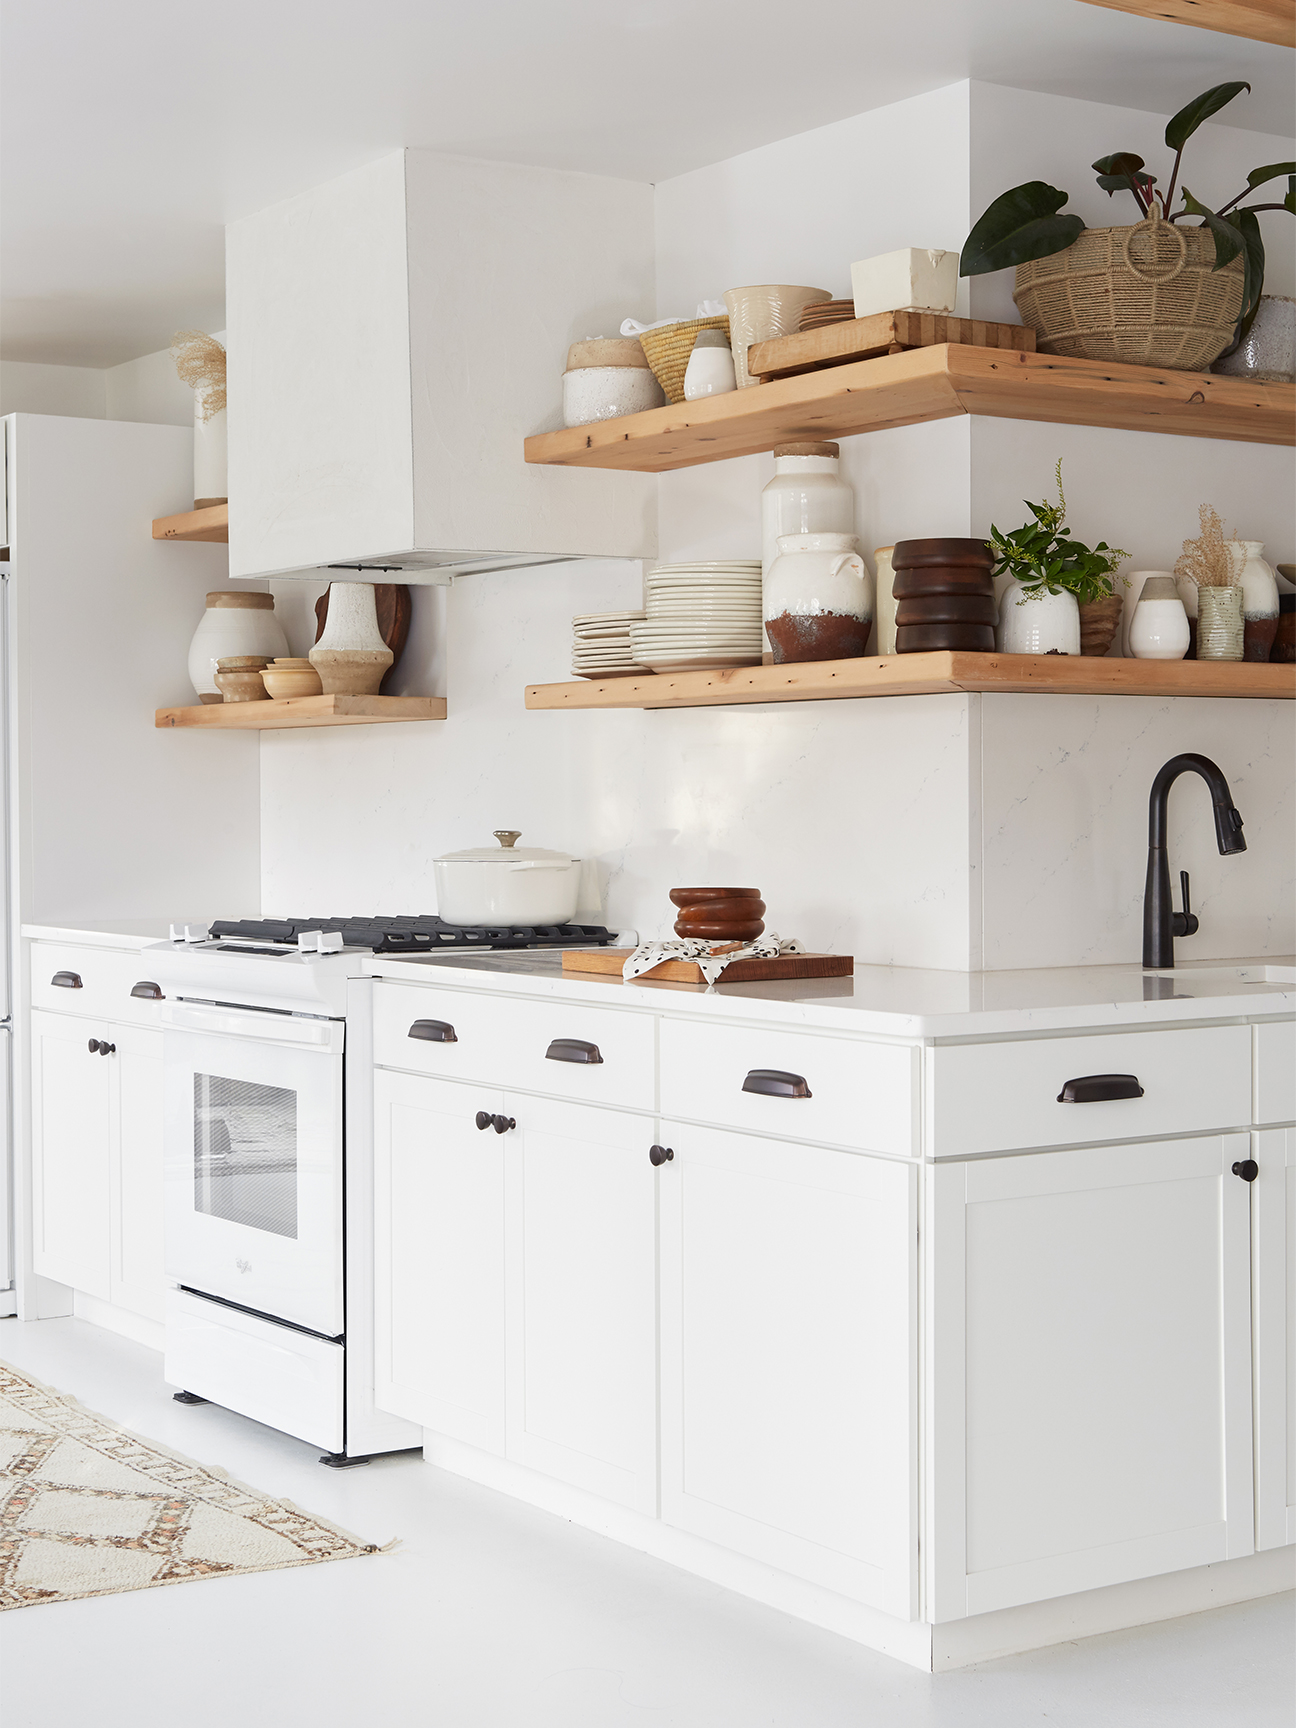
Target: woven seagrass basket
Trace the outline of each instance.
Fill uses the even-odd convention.
[[[1214,237],[1206,227],[1187,228],[1153,218],[1133,226],[1085,230],[1065,251],[1017,266],[1013,298],[1026,325],[1035,327],[1039,351],[1091,360],[1161,366],[1174,369],[1205,370],[1231,342],[1243,297],[1243,268],[1240,256],[1216,273]]]
[[[678,404],[684,401],[683,379],[696,337],[702,330],[715,328],[723,330],[727,340],[729,336],[729,319],[726,315],[684,321],[643,332],[639,339],[652,370],[671,404]]]

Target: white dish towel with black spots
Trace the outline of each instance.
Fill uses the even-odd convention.
[[[736,960],[754,958],[765,959],[787,954],[801,954],[807,951],[799,941],[782,939],[772,931],[738,947],[699,939],[678,939],[642,942],[628,957],[623,966],[623,979],[628,983],[667,960],[690,960],[698,964],[710,990],[727,967]]]

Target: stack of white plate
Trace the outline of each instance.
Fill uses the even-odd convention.
[[[646,619],[630,626],[631,646],[636,659],[659,673],[760,664],[763,645],[761,562],[749,561],[697,562],[652,567],[646,574]]]
[[[649,669],[636,660],[631,648],[630,629],[632,624],[644,619],[644,611],[619,611],[597,614],[576,616],[573,620],[574,641],[572,671],[577,676],[596,678],[635,674]]]

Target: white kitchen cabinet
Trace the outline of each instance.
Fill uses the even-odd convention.
[[[616,1112],[380,1070],[375,1077],[375,1160],[376,1398],[381,1408],[651,1515],[656,1512],[656,1205],[650,1121]],[[502,1134],[475,1124],[479,1110],[515,1125]]]
[[[31,1016],[33,1166],[35,1177],[35,1269],[82,1292],[159,1322],[164,1312],[162,1189],[162,1033],[128,1024],[34,1010]],[[110,1047],[107,1057],[90,1048],[91,1041]]]
[[[663,1121],[661,1138],[675,1153],[660,1175],[662,1516],[668,1523],[907,1620],[917,1613],[917,1170],[909,1164]]]
[[[504,1280],[504,1136],[475,1128],[476,1112],[501,1113],[502,1094],[480,1085],[465,1085],[378,1070],[375,1076],[374,1208],[375,1212],[375,1399],[380,1408],[486,1450],[503,1453],[505,1438]]]
[[[89,1049],[90,1041],[110,1040],[108,1022],[35,1010],[31,1014],[32,1114],[34,1189],[34,1267],[40,1274],[106,1301],[110,1299],[112,1274],[111,1228],[110,1121],[111,1060]]]
[[[1259,1169],[1252,1186],[1254,1271],[1256,1468],[1256,1547],[1262,1550],[1296,1542],[1296,1128],[1263,1131],[1252,1136],[1252,1155]]]
[[[518,1125],[504,1137],[506,1177],[507,1454],[513,1460],[652,1516],[657,1512],[656,1443],[656,1171],[650,1161],[652,1120],[550,1099],[505,1094],[505,1114]]]
[[[929,1280],[926,1380],[929,1403],[928,1614],[938,1622],[1248,1554],[1253,1550],[1249,1185],[1230,1170],[1250,1153],[1247,1134],[1224,1135],[942,1164],[929,1172],[926,1260]]]

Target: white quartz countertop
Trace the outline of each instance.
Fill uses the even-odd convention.
[[[858,967],[853,978],[703,986],[563,972],[560,952],[519,950],[406,958],[375,956],[365,966],[372,976],[465,988],[497,988],[515,994],[570,997],[574,990],[598,1005],[644,1008],[671,1007],[672,1011],[779,1022],[817,1029],[912,1038],[980,1037],[1046,1031],[1282,1016],[1296,1012],[1296,959],[1285,957],[1203,962],[1168,973],[1145,973],[1139,965],[967,973],[873,966]]]

